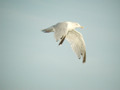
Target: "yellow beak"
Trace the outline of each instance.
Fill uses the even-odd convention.
[[[80,28],[83,29],[85,27],[81,26]]]

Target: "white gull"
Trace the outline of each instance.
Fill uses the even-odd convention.
[[[83,59],[83,64],[86,60],[86,52],[85,43],[83,37],[81,33],[75,30],[75,28],[82,28],[84,27],[79,24],[74,22],[61,22],[59,23],[58,23],[50,27],[43,30],[42,31],[46,33],[53,32],[54,32],[54,34],[56,41],[59,41],[60,39],[59,45],[63,45],[62,44],[65,39],[70,43],[73,50],[75,52],[79,59],[80,59],[82,55]]]

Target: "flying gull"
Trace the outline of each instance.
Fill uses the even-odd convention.
[[[84,27],[79,24],[74,22],[61,22],[59,23],[58,23],[50,27],[43,30],[42,31],[46,33],[53,32],[54,32],[54,36],[57,42],[58,41],[60,40],[59,45],[63,45],[61,44],[63,43],[65,39],[70,43],[73,50],[75,52],[79,59],[80,59],[82,55],[83,59],[83,63],[87,62],[86,61],[86,52],[85,43],[83,37],[81,33],[75,30],[75,28],[82,28]]]

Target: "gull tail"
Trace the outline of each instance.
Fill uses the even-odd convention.
[[[45,33],[53,32],[53,27],[50,27],[48,28],[41,30]]]

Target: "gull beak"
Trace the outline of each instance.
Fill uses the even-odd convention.
[[[81,26],[79,27],[82,29],[85,27]]]

